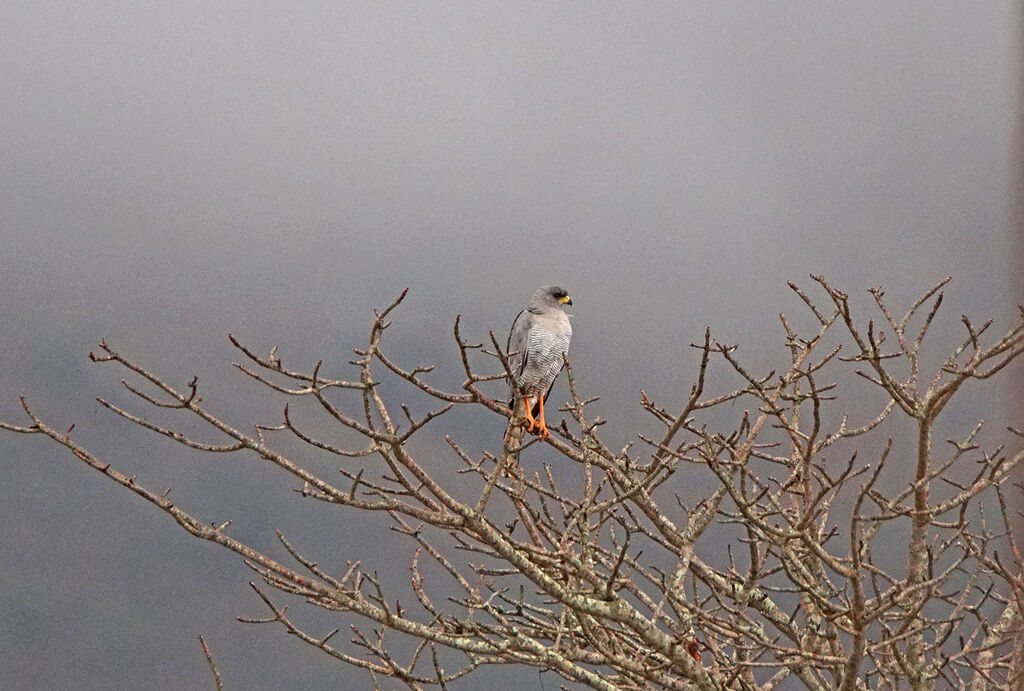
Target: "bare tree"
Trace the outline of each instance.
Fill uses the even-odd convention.
[[[1012,643],[1021,626],[1021,556],[1012,536],[1004,482],[1024,457],[1024,451],[981,447],[981,423],[941,452],[934,441],[937,420],[966,382],[991,378],[1024,351],[1024,314],[1002,338],[983,344],[992,321],[976,326],[963,317],[965,336],[929,376],[921,347],[943,300],[941,280],[897,320],[879,288],[871,290],[882,325],[855,320],[847,295],[814,276],[824,298],[816,300],[792,283],[812,327],[804,336],[781,314],[787,367],[764,374],[749,372],[733,347],[703,334],[695,379],[687,399],[670,410],[641,396],[659,431],[614,450],[601,439],[602,419],[591,417],[567,362],[568,418],[544,441],[522,434],[523,420],[491,395],[508,375],[508,357],[492,332],[486,345],[468,342],[457,318],[453,333],[465,380],[453,391],[428,381],[431,367],[401,365],[381,345],[400,297],[375,317],[351,381],[326,377],[321,362],[307,372],[285,368],[274,349],[264,358],[232,337],[245,359],[235,367],[286,399],[312,399],[325,419],[362,443],[351,448],[317,437],[285,404],[282,422],[248,432],[205,408],[195,379],[179,389],[103,342],[91,359],[130,371],[126,389],[151,407],[196,418],[224,438],[220,443],[203,442],[100,398],[101,404],[132,423],[210,454],[249,451],[294,476],[303,495],[339,510],[383,513],[410,548],[412,607],[402,606],[372,570],[351,561],[344,573],[328,573],[305,549],[277,533],[295,563],[283,564],[141,485],[36,415],[23,399],[27,424],[0,423],[5,430],[48,437],[98,471],[168,514],[192,535],[235,551],[259,577],[251,586],[269,614],[249,622],[276,625],[330,657],[367,670],[378,688],[384,676],[413,688],[449,685],[485,664],[521,664],[552,671],[569,681],[595,689],[773,689],[789,678],[811,689],[967,687],[976,690],[1017,686],[1023,676]],[[409,441],[456,406],[474,406],[511,419],[503,442],[476,458],[448,435],[449,459],[414,457]],[[331,632],[309,632],[284,604],[297,598],[346,618],[355,635],[346,647]],[[280,434],[341,458],[341,483],[313,473],[301,457],[280,452]],[[440,407],[420,415],[382,394],[384,380],[394,380],[439,402]],[[439,482],[436,467],[460,463],[457,481]],[[435,561],[446,582],[426,582],[422,561]],[[915,433],[906,440],[885,432],[910,424]],[[910,481],[896,485],[884,479],[903,470]],[[1008,428],[1016,444],[1024,432]]]

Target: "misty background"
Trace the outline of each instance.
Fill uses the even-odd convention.
[[[325,566],[361,558],[397,583],[407,580],[410,550],[386,531],[387,521],[301,500],[290,478],[247,455],[204,457],[130,425],[94,403],[98,394],[122,403],[121,370],[86,359],[100,339],[178,385],[198,374],[204,401],[236,425],[279,421],[280,407],[234,369],[229,331],[264,355],[274,343],[286,365],[309,369],[319,358],[339,376],[368,331],[373,310],[411,288],[387,338],[402,363],[438,363],[437,382],[458,383],[450,324],[459,313],[471,339],[501,336],[536,285],[558,282],[574,297],[574,370],[620,443],[650,422],[637,405],[641,386],[669,407],[690,389],[694,343],[707,325],[759,372],[784,353],[777,314],[802,312],[785,282],[824,272],[867,315],[867,288],[881,283],[899,309],[947,274],[953,276],[935,332],[945,351],[964,313],[1005,331],[1021,298],[1018,193],[1022,186],[1020,7],[1014,3],[557,3],[140,3],[43,3],[0,4],[0,420],[22,422],[19,394],[54,427],[76,425],[74,438],[150,488],[169,488],[180,506],[210,521],[232,520],[230,534],[284,556],[272,533],[278,527]],[[233,617],[265,615],[246,583],[255,576],[232,553],[194,539],[150,506],[40,438],[3,433],[0,444],[0,684],[7,688],[211,688],[196,636],[205,634],[229,688],[363,688],[368,679],[273,628],[238,624]],[[1018,366],[976,400],[977,409],[949,411],[953,433],[991,411],[990,443],[998,442],[1021,391]],[[529,670],[493,669],[452,688],[555,688],[557,681]],[[482,449],[499,444],[503,429],[454,429]],[[321,634],[338,625],[312,613],[297,618]],[[312,468],[329,475],[333,461],[319,459]]]

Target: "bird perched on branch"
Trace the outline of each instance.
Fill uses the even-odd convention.
[[[537,290],[513,322],[507,345],[510,369],[512,376],[509,389],[509,406],[513,413],[511,429],[517,421],[525,418],[529,425],[526,431],[538,433],[543,440],[550,436],[544,419],[544,402],[557,376],[563,367],[572,332],[565,306],[573,304],[564,288],[556,286],[543,286]]]

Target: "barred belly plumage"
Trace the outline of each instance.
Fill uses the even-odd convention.
[[[519,381],[522,394],[530,396],[544,394],[563,367],[564,355],[567,351],[571,335],[571,329],[557,336],[536,327],[529,335],[526,363]]]

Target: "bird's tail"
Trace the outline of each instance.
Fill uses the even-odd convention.
[[[505,475],[512,475],[518,466],[519,454],[527,426],[526,419],[525,403],[523,398],[516,398],[510,406],[512,413],[503,442],[503,450],[502,457],[500,462]]]

